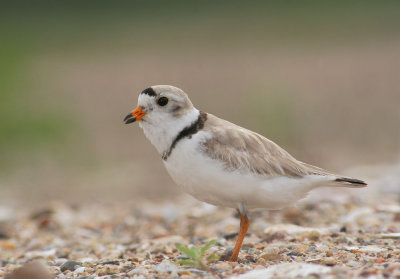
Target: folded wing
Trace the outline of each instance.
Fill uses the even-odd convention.
[[[333,173],[317,167],[298,161],[286,151],[273,142],[258,134],[229,122],[208,114],[204,130],[211,132],[213,136],[203,143],[204,150],[209,157],[221,161],[226,169],[231,171],[248,172],[267,177],[284,176],[296,178],[300,178],[309,175],[315,175],[328,176],[332,178],[332,186],[346,186],[355,187],[366,186],[365,182],[355,179],[342,177]]]

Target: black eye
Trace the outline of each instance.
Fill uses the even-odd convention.
[[[160,106],[165,106],[169,101],[170,100],[166,97],[161,97],[157,100],[157,104]]]

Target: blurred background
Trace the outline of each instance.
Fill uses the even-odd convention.
[[[12,204],[32,204],[51,199],[76,202],[172,199],[179,192],[164,169],[161,159],[137,125],[124,125],[122,118],[135,107],[140,90],[156,84],[170,84],[184,89],[198,108],[260,133],[276,142],[300,160],[345,174],[361,166],[396,165],[400,160],[400,1],[210,1],[107,1],[79,2],[69,1],[27,2],[15,1],[1,4],[0,13],[0,202]]]

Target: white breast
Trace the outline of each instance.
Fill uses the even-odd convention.
[[[200,200],[215,205],[236,208],[241,204],[248,208],[256,208],[279,209],[291,204],[304,197],[313,188],[321,183],[321,179],[327,179],[314,175],[299,179],[286,177],[269,177],[261,176],[250,173],[242,173],[238,171],[233,172],[225,170],[221,162],[207,157],[201,149],[201,142],[211,136],[208,132],[201,131],[189,138],[182,139],[173,150],[169,158],[164,163],[168,172],[176,183],[186,192]]]

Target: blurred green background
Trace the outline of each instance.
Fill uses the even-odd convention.
[[[397,162],[400,154],[400,1],[106,1],[77,2],[71,1],[14,1],[0,5],[0,199],[9,202],[35,202],[50,199],[63,199],[77,202],[169,197],[178,193],[163,167],[159,156],[136,125],[123,125],[122,118],[136,106],[138,92],[154,84],[170,84],[184,89],[198,108],[258,132],[275,141],[300,160],[343,173],[356,166]]]

